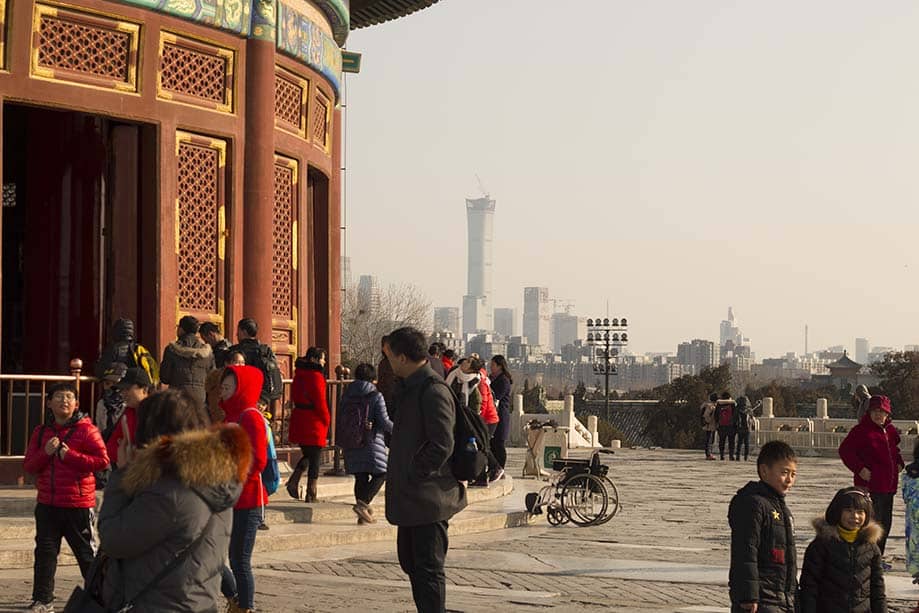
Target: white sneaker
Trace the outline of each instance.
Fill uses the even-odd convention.
[[[25,610],[32,613],[54,613],[54,609],[53,602],[47,603],[42,603],[37,601],[33,601],[31,605]]]

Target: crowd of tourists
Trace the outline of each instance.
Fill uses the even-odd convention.
[[[215,324],[186,316],[179,321],[176,340],[167,346],[159,363],[137,340],[132,320],[118,319],[94,369],[103,389],[92,415],[81,411],[78,391],[71,382],[49,386],[46,397],[47,419],[32,432],[23,467],[34,476],[37,488],[35,553],[31,612],[53,612],[56,564],[62,537],[72,549],[85,582],[71,596],[64,610],[207,611],[254,611],[256,586],[250,562],[258,532],[267,528],[264,509],[279,483],[270,409],[283,393],[280,369],[272,349],[258,340],[258,324],[248,317],[237,324],[238,343],[232,346]],[[382,339],[380,365],[359,364],[338,405],[335,443],[342,447],[346,471],[354,477],[354,511],[359,525],[375,523],[372,502],[385,483],[387,521],[398,527],[397,554],[419,612],[445,611],[448,520],[466,506],[466,486],[487,486],[504,476],[512,380],[505,358],[497,354],[486,365],[476,353],[461,358],[440,344],[428,345],[423,332],[403,327]],[[294,499],[317,502],[321,453],[329,445],[330,416],[325,372],[327,356],[324,349],[312,346],[295,362],[290,394],[289,442],[300,446],[301,456],[285,486]],[[478,462],[459,462],[457,455],[472,451]],[[105,491],[96,521],[96,489]]]
[[[785,500],[797,477],[797,457],[789,444],[770,440],[761,447],[757,460],[758,481],[752,481],[736,492],[729,506],[728,519],[731,530],[731,556],[729,583],[732,611],[769,612],[887,612],[884,573],[892,569],[891,559],[885,557],[887,538],[891,531],[894,500],[903,473],[901,492],[906,512],[906,570],[919,584],[919,442],[913,452],[914,462],[906,466],[900,451],[900,435],[891,421],[892,407],[887,396],[867,394],[867,389],[858,391],[853,405],[861,414],[856,426],[850,430],[837,451],[844,467],[852,473],[854,485],[837,491],[823,515],[813,520],[816,535],[805,551],[799,582],[793,518]],[[713,399],[711,405],[727,399]]]

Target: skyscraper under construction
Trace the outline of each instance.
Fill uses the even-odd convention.
[[[463,333],[493,330],[493,309],[492,302],[493,280],[493,220],[496,202],[487,195],[479,199],[466,199],[468,233],[468,258],[467,293],[463,299]]]

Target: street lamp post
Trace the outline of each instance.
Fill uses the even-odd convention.
[[[628,323],[625,318],[597,318],[587,320],[587,344],[596,349],[592,352],[593,368],[594,375],[604,375],[605,387],[604,405],[607,422],[610,418],[610,391],[609,384],[610,376],[617,375],[616,360],[619,354],[619,348],[626,345],[628,341],[627,327]]]

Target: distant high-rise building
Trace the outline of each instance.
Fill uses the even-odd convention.
[[[727,319],[722,321],[720,325],[720,346],[724,347],[730,342],[733,346],[737,346],[745,344],[741,331],[736,322],[732,307],[729,307]]]
[[[436,307],[434,310],[434,329],[435,333],[444,332],[450,332],[457,336],[459,335],[460,323],[460,313],[458,307]]]
[[[693,366],[695,374],[699,374],[704,368],[711,368],[720,364],[720,353],[714,342],[701,339],[692,339],[694,340],[682,343],[678,346],[676,362],[680,364]]]
[[[351,287],[352,282],[351,265],[351,258],[344,255],[341,259],[342,287],[346,289]]]
[[[549,289],[544,287],[526,287],[524,291],[523,333],[531,345],[538,345],[551,350],[551,328],[550,323],[551,313],[549,301]]]
[[[487,196],[477,199],[466,199],[468,239],[467,293],[463,299],[463,334],[493,330],[492,292],[493,256],[493,220],[496,201]]]
[[[517,311],[513,308],[494,308],[494,331],[502,335],[507,338],[517,335]]]
[[[358,299],[360,300],[361,308],[365,310],[370,314],[375,314],[379,313],[381,305],[381,289],[379,281],[377,277],[370,275],[361,275],[359,279],[357,290],[358,290]]]
[[[855,338],[855,361],[860,364],[867,364],[869,349],[869,340],[865,338]]]
[[[562,349],[567,345],[573,345],[577,340],[586,338],[586,319],[565,313],[555,313],[551,316],[552,344],[552,349],[554,353],[562,353]]]

